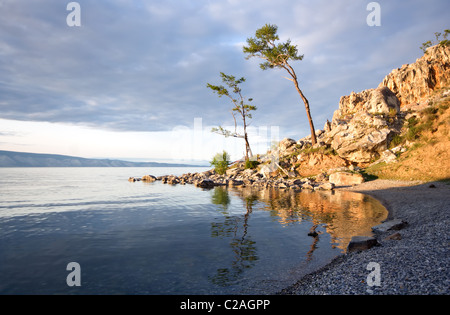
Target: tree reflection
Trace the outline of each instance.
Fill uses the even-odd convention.
[[[230,199],[228,191],[222,187],[216,187],[213,191],[213,193],[211,199],[213,204],[218,205],[222,205],[223,207],[224,212],[226,213],[226,209],[227,210],[230,203]]]
[[[231,238],[230,243],[230,247],[233,254],[233,259],[230,267],[222,268],[218,269],[216,275],[210,277],[211,282],[217,285],[224,286],[229,285],[238,279],[240,274],[245,270],[251,268],[258,259],[256,244],[248,235],[248,222],[253,209],[253,205],[259,198],[255,195],[249,196],[243,199],[246,210],[245,214],[232,214],[228,212],[228,206],[230,202],[229,193],[227,189],[220,187],[215,187],[212,197],[212,203],[224,206],[221,211],[224,216],[224,222],[213,222],[211,225],[211,233],[212,237]]]
[[[331,244],[321,244],[335,248],[339,248],[344,253],[350,240],[354,235],[372,235],[371,227],[377,225],[387,217],[387,210],[375,199],[357,193],[341,191],[324,192],[314,191],[304,191],[297,193],[289,190],[244,188],[232,189],[217,186],[211,194],[212,203],[219,206],[219,211],[222,215],[219,220],[211,223],[211,236],[216,238],[229,239],[229,244],[232,254],[232,262],[223,261],[229,267],[219,268],[214,276],[210,277],[210,281],[217,285],[226,286],[237,280],[243,271],[253,267],[259,258],[256,245],[248,231],[250,217],[255,208],[259,211],[268,211],[273,220],[284,226],[293,226],[298,225],[305,221],[312,226],[310,232],[304,231],[305,238],[311,237],[311,242],[308,250],[303,257],[308,261],[312,259],[320,240],[322,231],[316,231],[319,227],[331,237]],[[236,196],[242,201],[246,211],[237,212],[240,208],[230,207],[232,196]]]

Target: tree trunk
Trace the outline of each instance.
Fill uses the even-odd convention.
[[[244,137],[246,148],[246,154],[245,158],[246,162],[251,156],[249,156],[249,153],[252,155],[249,142],[248,140],[247,129],[246,131],[247,124],[246,126],[245,112],[243,116],[244,130]]]
[[[312,145],[315,145],[317,142],[314,125],[313,122],[310,112],[309,102],[308,101],[302,92],[298,85],[298,83],[296,79],[294,82],[297,90],[301,97],[303,101],[304,102],[308,120],[309,122],[311,133],[311,139]]]
[[[314,125],[313,122],[310,112],[309,102],[308,101],[301,90],[298,83],[297,76],[293,68],[286,62],[284,66],[282,66],[291,76],[292,77],[291,81],[294,82],[296,88],[304,103],[308,120],[309,122],[311,133],[311,139],[312,145],[315,145],[317,142]]]

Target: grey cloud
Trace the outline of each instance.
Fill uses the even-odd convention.
[[[447,0],[435,0],[428,2],[410,1],[408,6],[401,1],[379,1],[383,9],[383,27],[370,29],[365,23],[367,12],[363,4],[348,0],[311,2],[287,0],[273,1],[78,1],[82,9],[82,27],[69,28],[65,21],[67,13],[64,2],[53,0],[35,2],[18,0],[0,2],[0,82],[0,118],[78,123],[110,129],[147,131],[168,130],[179,125],[192,125],[194,117],[202,117],[205,124],[212,125],[230,122],[227,103],[206,89],[206,83],[219,83],[219,71],[246,77],[245,94],[254,99],[259,109],[254,116],[254,125],[278,125],[295,138],[308,133],[308,129],[303,106],[291,83],[282,77],[286,75],[280,71],[260,71],[256,60],[245,60],[238,43],[243,42],[265,23],[277,24],[282,38],[290,37],[306,57],[294,65],[300,76],[302,86],[312,105],[312,113],[316,120],[316,127],[321,128],[337,107],[340,96],[355,90],[375,87],[393,67],[420,54],[420,40],[413,35],[429,36],[443,28],[448,16],[442,10],[449,7]],[[427,6],[420,26],[412,19]]]

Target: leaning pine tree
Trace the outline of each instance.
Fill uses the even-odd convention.
[[[245,160],[248,161],[252,154],[248,138],[247,129],[249,124],[248,120],[252,118],[251,111],[257,110],[256,106],[247,104],[246,102],[252,102],[251,98],[247,99],[242,95],[242,91],[239,85],[245,81],[245,78],[236,79],[234,76],[225,74],[221,72],[222,83],[223,81],[231,91],[231,93],[227,88],[222,85],[216,86],[208,83],[207,86],[220,97],[225,96],[231,100],[234,106],[231,111],[234,120],[235,126],[234,132],[227,130],[220,126],[212,129],[212,132],[220,134],[226,137],[230,137],[230,136],[244,139],[246,148],[245,153]],[[237,128],[236,113],[241,116],[243,123],[243,134],[237,133]]]
[[[311,131],[311,140],[313,145],[317,143],[313,121],[311,117],[309,103],[299,86],[297,74],[289,63],[289,61],[303,60],[303,55],[299,55],[296,46],[292,45],[290,40],[288,40],[284,43],[276,43],[279,39],[277,32],[278,27],[275,25],[266,24],[266,25],[257,30],[254,38],[248,38],[247,41],[248,46],[243,46],[243,52],[247,54],[246,59],[253,57],[258,57],[266,61],[259,65],[264,70],[276,68],[285,69],[291,77],[287,79],[293,82],[304,103]]]

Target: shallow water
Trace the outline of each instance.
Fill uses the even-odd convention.
[[[310,192],[294,193],[290,191],[215,188],[210,190],[199,189],[191,185],[170,186],[161,183],[127,182],[129,176],[180,174],[203,170],[176,168],[2,168],[0,174],[0,294],[257,294],[274,292],[288,285],[299,276],[322,265],[343,252],[353,235],[370,235],[372,226],[387,218],[387,210],[371,197],[349,192]],[[70,261],[80,264],[80,286],[68,287],[66,280],[71,271],[65,269]],[[313,238],[307,235],[313,224],[319,236]]]

